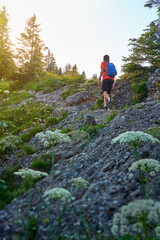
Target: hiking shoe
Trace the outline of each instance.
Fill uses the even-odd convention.
[[[107,109],[107,106],[105,104],[104,109],[108,110]]]
[[[108,101],[109,105],[112,101],[111,97],[110,100]]]

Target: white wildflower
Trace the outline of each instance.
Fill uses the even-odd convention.
[[[138,161],[133,163],[131,167],[129,168],[129,172],[132,172],[136,170],[140,167],[141,170],[145,172],[147,171],[151,173],[150,174],[151,176],[155,176],[155,172],[159,171],[160,169],[160,164],[157,160],[151,159],[142,159]]]
[[[18,172],[14,172],[14,175],[16,175],[20,176],[25,179],[35,179],[47,176],[48,174],[44,172],[38,171],[31,169],[26,168],[22,169],[19,169]]]
[[[121,235],[124,235],[128,233],[129,231],[129,229],[127,225],[122,225],[120,231]]]
[[[4,151],[9,148],[18,146],[21,142],[22,142],[20,137],[12,135],[8,135],[10,136],[7,136],[1,139],[0,142],[0,147],[2,150],[3,151]]]
[[[153,137],[149,134],[145,133],[141,131],[128,131],[126,132],[121,134],[117,137],[112,140],[112,143],[114,143],[127,144],[133,146],[138,146],[142,144],[143,143],[151,142],[153,143],[157,143],[155,142],[159,143],[160,141],[157,139]]]
[[[44,145],[44,147],[48,147],[52,145],[53,144],[61,143],[65,142],[69,142],[67,143],[71,142],[71,141],[68,135],[67,134],[63,134],[62,135],[61,130],[60,130],[56,129],[58,130],[53,131],[55,132],[48,130],[45,132],[41,132],[36,134],[35,136],[40,139],[40,140]]]
[[[70,182],[78,188],[83,188],[81,187],[86,188],[89,184],[89,182],[84,179],[80,177],[76,178],[71,179],[71,181]]]
[[[11,92],[8,90],[4,90],[5,95],[6,94],[9,94]]]
[[[113,224],[118,225],[120,223],[120,219],[121,215],[119,213],[115,213],[114,215]]]
[[[153,222],[157,225],[160,224],[160,202],[156,202],[152,200],[139,200],[132,202],[127,205],[121,207],[120,213],[115,213],[113,219],[113,223],[111,231],[116,236],[118,236],[119,231],[121,235],[128,233],[134,236],[134,234],[139,233],[140,233],[144,234],[144,230],[142,226],[142,219],[146,219],[146,227],[150,226]],[[159,232],[160,234],[160,230],[159,228]]]
[[[69,202],[75,199],[73,198],[75,197],[72,197],[71,193],[67,190],[63,188],[55,188],[45,191],[44,195],[43,196],[43,197],[52,199],[61,200]]]
[[[144,232],[143,231],[143,227],[142,223],[135,223],[132,227],[133,231],[140,233]]]
[[[151,171],[150,174],[152,177],[155,176],[155,171]]]
[[[111,231],[113,234],[113,235],[117,236],[119,231],[119,227],[117,225],[113,225],[111,229]]]

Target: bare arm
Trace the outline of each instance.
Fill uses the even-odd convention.
[[[100,76],[99,77],[98,86],[102,85],[101,84],[101,78],[103,74],[104,70],[104,67],[101,67]]]

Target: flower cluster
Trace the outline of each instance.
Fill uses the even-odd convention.
[[[121,144],[126,144],[136,147],[134,146],[138,146],[142,144],[143,143],[151,142],[154,143],[159,143],[160,141],[157,139],[153,137],[149,134],[145,133],[141,131],[128,131],[126,132],[121,134],[117,137],[112,140],[112,143],[117,143],[119,142]]]
[[[71,141],[68,135],[67,134],[63,134],[62,135],[61,130],[57,130],[59,129],[55,130],[54,132],[50,130],[47,130],[44,134],[44,132],[37,133],[35,136],[40,139],[40,140],[44,145],[44,147],[48,147],[52,145],[53,144],[55,144],[65,142],[71,142]]]
[[[137,162],[134,162],[130,168],[129,167],[129,172],[132,172],[136,170],[140,167],[142,171],[146,171],[144,172],[148,171],[149,172],[150,170],[150,175],[153,176],[156,174],[154,173],[160,171],[160,164],[157,160],[151,159],[142,159]]]
[[[4,90],[5,95],[6,94],[9,94],[11,92],[8,90]]]
[[[71,138],[72,139],[76,142],[79,142],[89,137],[89,134],[83,130],[78,130],[80,129],[76,130],[75,130],[68,133],[68,134]]]
[[[69,202],[75,199],[73,198],[75,197],[72,197],[71,193],[67,190],[63,188],[55,188],[45,191],[44,195],[42,196],[48,199],[52,199],[61,200]]]
[[[146,227],[148,226],[152,226],[153,221],[156,226],[160,223],[160,202],[155,202],[152,200],[137,200],[137,201],[129,203],[130,204],[121,207],[121,212],[119,213],[115,213],[113,219],[113,224],[111,229],[112,233],[116,236],[123,235],[128,233],[132,235],[133,235],[137,233],[141,233],[143,236],[144,232],[143,225],[142,226],[143,221],[147,222],[145,223]],[[151,227],[150,230],[151,232]]]
[[[12,147],[16,147],[17,146],[22,142],[20,137],[12,135],[4,137],[1,141],[0,139],[0,147],[2,151],[6,151],[4,150],[8,149]]]
[[[74,178],[69,182],[72,182],[70,183],[76,186],[76,188],[79,188],[77,189],[82,188],[86,188],[89,184],[89,182],[84,179],[80,177],[76,178]]]
[[[31,169],[26,168],[22,169],[19,169],[18,172],[14,172],[14,175],[16,175],[20,176],[25,179],[36,179],[47,176],[48,174],[44,172],[38,171]]]

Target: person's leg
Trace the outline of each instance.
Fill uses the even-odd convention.
[[[109,101],[110,101],[110,97],[108,93],[106,92],[108,91],[104,91],[103,94],[104,94],[104,98]]]
[[[105,92],[103,92],[104,100],[104,106],[108,105],[107,104],[107,100],[105,96]]]

